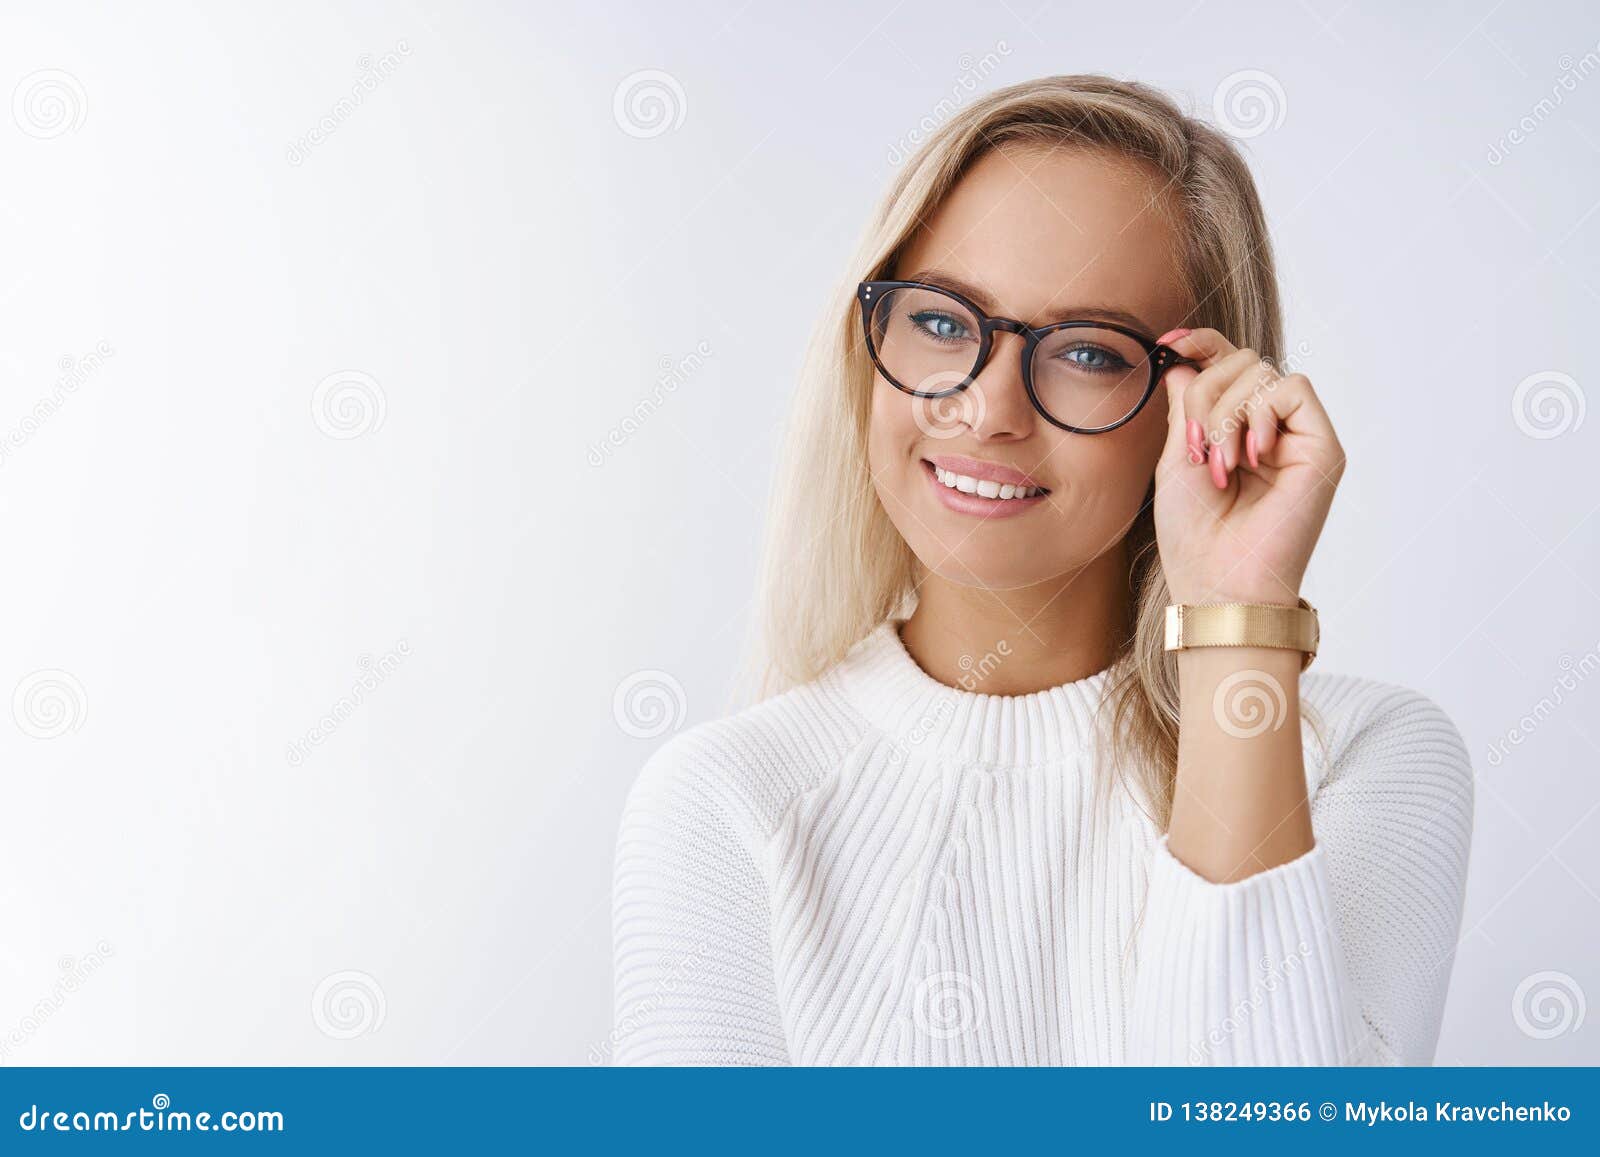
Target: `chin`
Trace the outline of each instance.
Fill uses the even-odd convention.
[[[913,549],[924,568],[944,580],[957,585],[979,589],[1001,591],[1022,589],[1049,582],[1071,572],[1075,567],[1067,560],[1041,560],[1036,543],[1031,537],[1012,535],[1012,542],[978,541],[989,536],[997,528],[985,527],[982,532],[948,540],[912,541]]]

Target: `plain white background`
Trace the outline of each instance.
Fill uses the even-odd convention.
[[[1600,412],[1593,320],[1600,295],[1600,21],[1585,4],[1407,6],[1315,0],[1294,4],[639,3],[625,5],[288,3],[229,13],[209,6],[13,5],[0,46],[0,391],[0,527],[4,527],[0,859],[0,1060],[4,1063],[589,1063],[609,1030],[609,875],[614,829],[627,785],[667,731],[723,713],[735,689],[770,467],[794,374],[826,293],[911,136],[981,90],[1053,72],[1099,71],[1154,83],[1242,137],[1269,210],[1287,295],[1290,333],[1353,459],[1306,586],[1325,624],[1321,666],[1415,686],[1443,703],[1463,731],[1478,770],[1478,814],[1464,931],[1438,1056],[1441,1063],[1600,1063],[1600,903]]]

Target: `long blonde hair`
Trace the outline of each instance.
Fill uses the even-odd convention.
[[[1092,75],[1050,77],[1007,87],[983,97],[946,122],[904,166],[875,214],[808,353],[780,461],[760,585],[762,689],[771,694],[821,675],[884,620],[905,614],[914,597],[918,563],[877,499],[870,477],[866,443],[874,372],[859,331],[854,294],[859,281],[885,277],[899,251],[976,160],[1000,144],[1082,147],[1108,151],[1152,166],[1165,182],[1160,210],[1172,214],[1181,242],[1180,271],[1193,306],[1185,325],[1213,327],[1275,362],[1281,354],[1282,326],[1277,283],[1265,220],[1251,176],[1227,137],[1185,114],[1166,95],[1143,85]],[[1148,501],[1127,534],[1134,626],[1111,670],[1104,702],[1114,759],[1163,831],[1169,820],[1177,755],[1178,691],[1175,663],[1163,648],[1163,613],[1169,598],[1155,543],[1153,515]]]

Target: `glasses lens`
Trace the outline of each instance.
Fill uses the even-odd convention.
[[[1131,414],[1144,396],[1151,382],[1150,356],[1138,341],[1117,331],[1095,327],[1070,327],[1049,332],[1036,348],[1031,366],[1034,389],[1044,410],[1057,421],[1081,429],[1094,429],[1114,424]]]
[[[900,387],[917,393],[932,394],[956,389],[977,366],[982,334],[978,318],[958,301],[939,292],[919,287],[889,290],[875,305],[871,320],[872,346],[884,370]]]

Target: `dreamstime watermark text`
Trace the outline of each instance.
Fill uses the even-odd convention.
[[[411,54],[411,46],[402,38],[392,49],[375,58],[368,53],[357,60],[357,76],[347,95],[340,97],[308,131],[291,141],[286,148],[286,159],[291,166],[297,167],[303,164],[312,151],[324,143],[363,106],[369,96],[387,80]]]
[[[82,356],[63,355],[56,364],[59,374],[50,391],[36,401],[30,410],[0,434],[0,466],[4,466],[15,452],[28,443],[48,421],[49,423],[116,351],[103,339]]]
[[[345,723],[355,712],[399,667],[413,652],[408,640],[400,639],[392,649],[377,658],[365,653],[357,660],[358,674],[348,693],[336,700],[326,713],[303,735],[288,743],[285,757],[290,766],[298,767],[308,759],[314,749],[323,743]]]
[[[662,357],[654,388],[601,438],[589,447],[587,458],[589,465],[597,468],[605,464],[608,457],[633,437],[662,406],[664,402],[705,365],[713,351],[708,342],[702,340],[687,354],[680,358]]]

